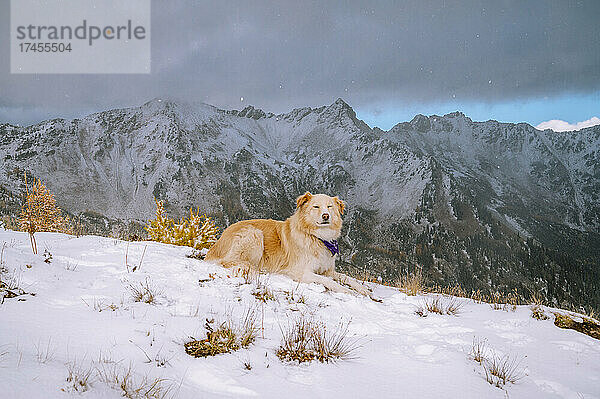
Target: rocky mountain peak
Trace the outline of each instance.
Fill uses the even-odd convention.
[[[249,105],[240,111],[234,110],[229,112],[233,115],[240,117],[244,117],[256,120],[272,116],[272,113],[266,114],[262,109],[256,108],[251,105]]]
[[[325,108],[325,112],[329,114],[344,115],[350,116],[352,118],[356,118],[355,112],[350,105],[348,105],[343,99],[339,98],[329,106]]]
[[[455,111],[444,115],[443,117],[447,119],[456,119],[469,120],[470,122],[470,118],[466,117],[467,116],[463,113],[459,111]]]

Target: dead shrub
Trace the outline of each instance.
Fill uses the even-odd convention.
[[[243,279],[245,284],[253,284],[254,282],[258,282],[259,278],[259,272],[255,270],[250,267],[246,267],[239,269],[238,273]]]
[[[503,310],[508,311],[515,311],[519,303],[519,296],[515,288],[514,290],[508,293],[505,297],[505,304],[503,308]]]
[[[593,319],[588,317],[582,316],[575,316],[567,314],[554,313],[555,317],[554,323],[557,327],[565,329],[572,329],[587,335],[593,338],[600,340],[600,324]]]
[[[238,350],[240,348],[235,332],[227,322],[222,323],[214,330],[207,320],[205,327],[207,330],[207,338],[203,340],[194,340],[184,344],[185,351],[190,355],[196,357],[203,357],[214,356],[223,353],[227,353]]]
[[[257,319],[257,313],[253,308],[248,308],[238,323],[234,322],[233,318],[230,315],[227,320],[219,324],[216,324],[214,319],[206,319],[204,327],[206,331],[206,339],[198,340],[192,337],[192,340],[184,344],[185,351],[190,355],[196,357],[204,357],[213,356],[223,353],[229,353],[237,350],[241,348],[246,348],[255,341],[259,330]],[[218,327],[214,327],[215,323]]]
[[[255,281],[256,286],[252,293],[253,296],[259,301],[265,303],[269,300],[275,300],[275,297],[268,285],[269,280],[269,276],[259,272],[261,271],[255,270],[248,267],[240,270],[245,281],[247,283],[251,284]]]

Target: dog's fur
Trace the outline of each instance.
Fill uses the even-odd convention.
[[[330,241],[339,238],[342,225],[342,216],[346,204],[338,198],[320,194],[313,195],[308,192],[297,198],[296,212],[284,221],[260,219],[241,221],[226,228],[220,238],[209,250],[205,258],[206,261],[218,263],[226,267],[284,274],[299,282],[320,283],[330,290],[338,292],[369,294],[368,288],[352,278],[335,271],[335,261],[337,254],[333,256],[320,239]]]

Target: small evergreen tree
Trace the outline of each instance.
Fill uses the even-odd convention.
[[[214,221],[204,214],[200,215],[199,209],[194,210],[190,207],[190,219],[182,218],[177,223],[166,215],[163,201],[159,201],[155,199],[156,207],[155,219],[149,221],[146,227],[150,240],[170,244],[182,246],[188,246],[200,250],[205,248],[209,248],[217,241],[218,229]]]
[[[25,174],[26,192],[26,199],[25,203],[22,207],[19,219],[19,225],[21,230],[29,233],[33,253],[37,255],[37,246],[34,234],[41,231],[52,232],[68,232],[69,219],[63,216],[60,208],[56,205],[56,201],[54,197],[40,180],[36,178],[30,189],[27,183],[27,178]]]
[[[189,236],[194,238],[193,247],[200,250],[200,249],[209,248],[217,241],[217,237],[219,230],[214,221],[205,215],[199,215],[199,208],[194,213],[190,207],[189,230]]]
[[[155,199],[156,207],[155,219],[149,221],[148,225],[146,227],[150,240],[160,242],[166,243],[170,243],[170,232],[172,228],[173,221],[169,219],[164,208],[164,203]]]

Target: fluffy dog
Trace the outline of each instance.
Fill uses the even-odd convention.
[[[368,288],[352,278],[335,271],[335,261],[339,252],[337,243],[342,225],[342,216],[346,204],[338,198],[320,194],[313,195],[307,192],[296,199],[297,207],[295,213],[284,221],[261,219],[241,221],[226,228],[220,238],[208,251],[205,260],[241,270],[252,269],[264,272],[284,274],[299,282],[323,284],[327,289],[337,292],[369,294]]]

